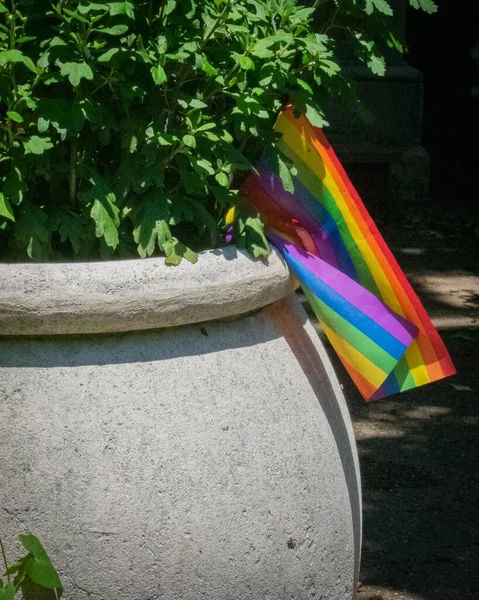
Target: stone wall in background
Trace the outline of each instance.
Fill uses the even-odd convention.
[[[336,107],[330,107],[327,112],[330,123],[329,137],[358,190],[367,201],[425,201],[429,191],[429,155],[421,145],[423,100],[423,78],[421,73],[409,65],[403,56],[392,52],[387,58],[387,71],[384,77],[375,76],[365,66],[345,55],[343,68],[352,75],[357,84],[360,97],[371,114],[371,119],[367,123]],[[403,38],[406,38],[406,14],[407,0],[391,0]]]

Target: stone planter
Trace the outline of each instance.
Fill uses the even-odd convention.
[[[295,284],[280,257],[274,253],[268,262],[257,262],[233,248],[201,254],[198,264],[167,268],[161,259],[81,264],[0,264],[0,534],[10,546],[19,532],[38,534],[62,575],[66,599],[137,600],[255,600],[306,599],[349,600],[353,597],[359,562],[361,525],[358,461],[348,411],[325,350],[292,291]]]

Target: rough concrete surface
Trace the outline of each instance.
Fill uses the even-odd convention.
[[[324,349],[296,298],[290,298],[237,321],[205,323],[161,330],[108,335],[4,338],[0,343],[0,461],[2,469],[0,492],[0,530],[10,548],[18,532],[29,531],[39,536],[61,573],[67,600],[266,600],[353,599],[360,552],[360,483],[351,421],[339,386]]]
[[[231,247],[201,253],[196,264],[184,261],[177,267],[166,266],[162,258],[82,263],[0,264],[0,335],[38,335],[95,333],[140,330],[194,323],[228,317],[256,310],[288,295],[295,289],[296,284],[279,253],[275,251],[264,261],[254,260],[245,252]]]

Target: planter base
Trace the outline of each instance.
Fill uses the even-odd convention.
[[[360,552],[360,498],[358,464],[349,415],[327,355],[298,301],[293,297],[275,303],[251,316],[153,331],[75,336],[0,338],[0,458],[2,470],[0,533],[9,545],[20,532],[38,534],[61,573],[67,600],[98,598],[102,600],[264,600],[324,598],[328,600],[353,599]]]

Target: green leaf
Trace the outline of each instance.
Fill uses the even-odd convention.
[[[437,12],[437,6],[433,0],[409,0],[410,5],[415,9],[422,10],[430,14]]]
[[[109,2],[110,11],[109,12],[110,16],[125,15],[134,21],[135,17],[134,6],[131,2],[127,1],[121,2]]]
[[[23,62],[24,56],[22,52],[18,50],[9,50],[0,52],[0,68],[8,64]]]
[[[23,62],[23,53],[19,50],[3,50],[0,54],[0,67],[14,63]]]
[[[208,131],[203,134],[204,136],[205,137],[211,141],[216,142],[220,141],[220,137],[216,134],[212,132]]]
[[[210,62],[204,53],[201,56],[202,61],[200,65],[201,70],[205,72],[208,76],[216,76],[218,72],[217,71]]]
[[[230,162],[233,169],[244,170],[250,170],[252,166],[250,162],[242,153],[237,150],[232,146],[228,146],[225,150],[225,154],[228,161]]]
[[[17,246],[25,250],[28,256],[34,260],[43,260],[48,258],[51,254],[50,241],[50,232],[48,228],[48,217],[41,209],[33,205],[31,205],[24,209],[17,221],[14,233]]]
[[[95,235],[100,238],[104,238],[107,245],[113,249],[117,248],[119,241],[118,231],[119,219],[119,208],[114,204],[115,200],[115,196],[112,192],[105,196],[95,199],[90,214],[95,223]]]
[[[30,96],[29,96],[27,92],[23,93],[22,92],[22,96],[20,102],[25,104],[26,107],[32,110],[36,110],[38,107],[38,102]]]
[[[8,583],[5,588],[0,588],[0,600],[13,600],[16,593],[16,589],[14,584],[12,583]]]
[[[188,19],[192,19],[194,16],[196,11],[196,7],[195,0],[183,0],[184,3],[188,2],[190,6],[189,9],[189,11],[185,13],[185,17]]]
[[[156,140],[160,146],[170,146],[177,140],[176,136],[174,136],[170,134],[164,134],[158,133],[155,139],[157,139]]]
[[[270,255],[271,251],[269,244],[264,233],[264,225],[259,217],[248,217],[244,222],[243,230],[239,242],[239,246],[244,248],[256,258],[266,258]],[[240,226],[242,220],[240,218]]]
[[[228,31],[231,32],[240,33],[244,33],[249,34],[250,30],[247,26],[243,25],[238,25],[228,24]]]
[[[251,54],[259,58],[270,58],[274,56],[274,52],[269,49],[277,42],[272,36],[258,40],[252,49]]]
[[[210,175],[214,175],[215,171],[212,164],[209,160],[202,158],[198,159],[196,156],[192,155],[190,159],[196,170],[203,171]]]
[[[26,154],[31,153],[31,154],[40,155],[50,149],[54,147],[49,137],[40,137],[35,135],[31,136],[27,142],[23,142],[23,144]]]
[[[196,140],[194,136],[188,134],[183,136],[182,141],[184,145],[189,147],[192,148],[196,148]]]
[[[268,37],[264,38],[257,41],[254,46],[251,50],[251,54],[260,58],[268,58],[274,56],[274,53],[269,49],[277,42],[272,35]]]
[[[96,237],[104,239],[107,246],[113,249],[117,247],[119,242],[118,227],[120,223],[119,216],[119,208],[115,205],[116,197],[104,179],[98,175],[94,175],[90,180],[92,187],[84,196],[85,201],[91,205],[90,215],[95,223],[95,233]]]
[[[77,12],[66,8],[63,8],[63,12],[69,16],[73,19],[84,24],[89,24],[89,21],[83,17]]]
[[[135,221],[136,225],[133,232],[134,239],[138,246],[138,252],[141,257],[151,256],[157,248],[162,249],[166,241],[170,239],[171,235],[168,223],[169,214],[168,205],[166,199],[158,196],[155,198],[151,196],[146,200]]]
[[[378,47],[373,40],[367,39],[364,37],[362,33],[356,33],[355,38],[357,39],[358,45],[357,50],[359,58],[366,63],[373,73],[382,76],[385,74],[386,66],[384,57],[378,53]]]
[[[34,535],[19,535],[19,540],[28,552],[32,555],[27,564],[26,570],[28,575],[33,582],[45,588],[52,589],[56,589],[63,588],[58,574],[46,552],[39,540]]]
[[[45,133],[51,125],[59,134],[63,142],[68,137],[76,137],[85,124],[87,116],[91,119],[94,120],[90,104],[86,98],[78,102],[68,102],[64,99],[43,99],[38,108],[37,114],[38,114],[37,128],[40,133]]]
[[[393,32],[390,32],[389,35],[388,46],[392,48],[395,48],[399,53],[403,53],[405,52],[405,48],[402,42],[398,39],[396,37]]]
[[[6,176],[3,183],[3,192],[12,204],[18,205],[24,200],[24,193],[28,188],[23,180],[24,174],[19,166],[23,166],[18,161]]]
[[[94,76],[91,67],[87,63],[83,62],[66,62],[61,65],[61,74],[68,77],[71,84],[75,87],[77,87],[82,79],[93,80]]]
[[[150,71],[153,77],[155,84],[160,85],[161,85],[167,81],[167,76],[165,71],[161,65],[156,65],[151,68]]]
[[[167,264],[176,265],[180,264],[181,260],[184,258],[193,264],[197,262],[198,258],[198,255],[175,238],[170,238],[172,239],[166,241],[163,245],[163,249],[165,253],[165,263]]]
[[[392,16],[394,12],[386,0],[366,0],[366,12],[369,16],[376,10],[381,13],[388,16]]]
[[[156,38],[156,45],[158,52],[160,55],[164,55],[167,51],[168,47],[168,40],[165,35],[161,35]]]
[[[216,123],[212,122],[207,122],[197,128],[196,132],[201,132],[210,130],[216,128]]]
[[[6,570],[4,575],[12,575],[18,573],[22,568],[25,560],[25,556],[23,559],[21,559],[16,563],[12,565]]]
[[[222,140],[227,144],[231,144],[234,140],[230,133],[226,130],[223,130],[221,137]]]
[[[21,36],[16,40],[16,44],[18,44],[25,43],[29,41],[33,41],[37,39],[37,36]]]
[[[316,7],[306,7],[308,8],[303,7],[298,10],[292,14],[290,18],[290,22],[294,25],[310,20],[308,19],[313,15],[316,10]]]
[[[216,247],[219,235],[219,227],[216,218],[208,211],[203,202],[188,196],[185,199],[194,209],[195,214],[192,220],[196,217],[195,222],[202,225],[210,234],[210,240],[212,248]]]
[[[79,253],[85,241],[86,225],[85,220],[80,216],[63,208],[55,208],[50,215],[52,225],[51,226],[52,231],[58,232],[62,243],[69,240],[75,254]]]
[[[7,117],[13,121],[17,122],[18,123],[23,123],[24,121],[23,117],[18,113],[14,111],[7,111]]]
[[[306,106],[306,116],[312,125],[316,127],[321,128],[325,127],[328,123],[318,109],[308,104]]]
[[[36,74],[37,71],[33,62],[30,58],[26,56],[19,50],[9,50],[0,52],[0,67],[3,67],[9,64],[23,63],[29,70]]]
[[[320,69],[331,77],[333,77],[342,70],[339,64],[334,61],[323,58],[322,57],[320,64]]]
[[[0,216],[2,216],[14,222],[15,218],[13,210],[8,200],[2,192],[0,192]]]
[[[109,63],[114,55],[118,53],[121,50],[118,48],[110,48],[109,50],[98,57],[97,60],[100,63]]]
[[[114,36],[118,36],[122,35],[128,31],[128,26],[119,24],[111,27],[105,27],[95,29],[100,33]]]
[[[165,9],[164,14],[165,17],[171,14],[175,9],[177,4],[177,0],[167,0]]]
[[[367,61],[368,66],[375,75],[384,76],[386,71],[386,65],[384,57],[376,54],[372,54]]]
[[[215,176],[216,181],[222,186],[226,188],[229,187],[229,179],[227,175],[223,172],[218,172]]]
[[[304,90],[311,94],[311,95],[315,93],[314,92],[310,85],[305,81],[301,79],[298,78],[296,81],[297,84]]]
[[[85,4],[80,4],[78,7],[78,12],[81,14],[88,14],[91,12],[105,12],[109,10],[109,6],[107,4],[103,3],[88,2]]]
[[[282,182],[284,188],[288,193],[294,194],[294,185],[290,171],[288,167],[280,156],[277,156],[279,171],[279,176]]]
[[[255,65],[253,61],[250,57],[243,55],[239,57],[239,61],[240,67],[244,70],[253,70],[255,69]]]
[[[190,101],[189,106],[191,106],[192,108],[201,109],[206,108],[209,106],[207,104],[202,101],[198,99],[194,99]]]

